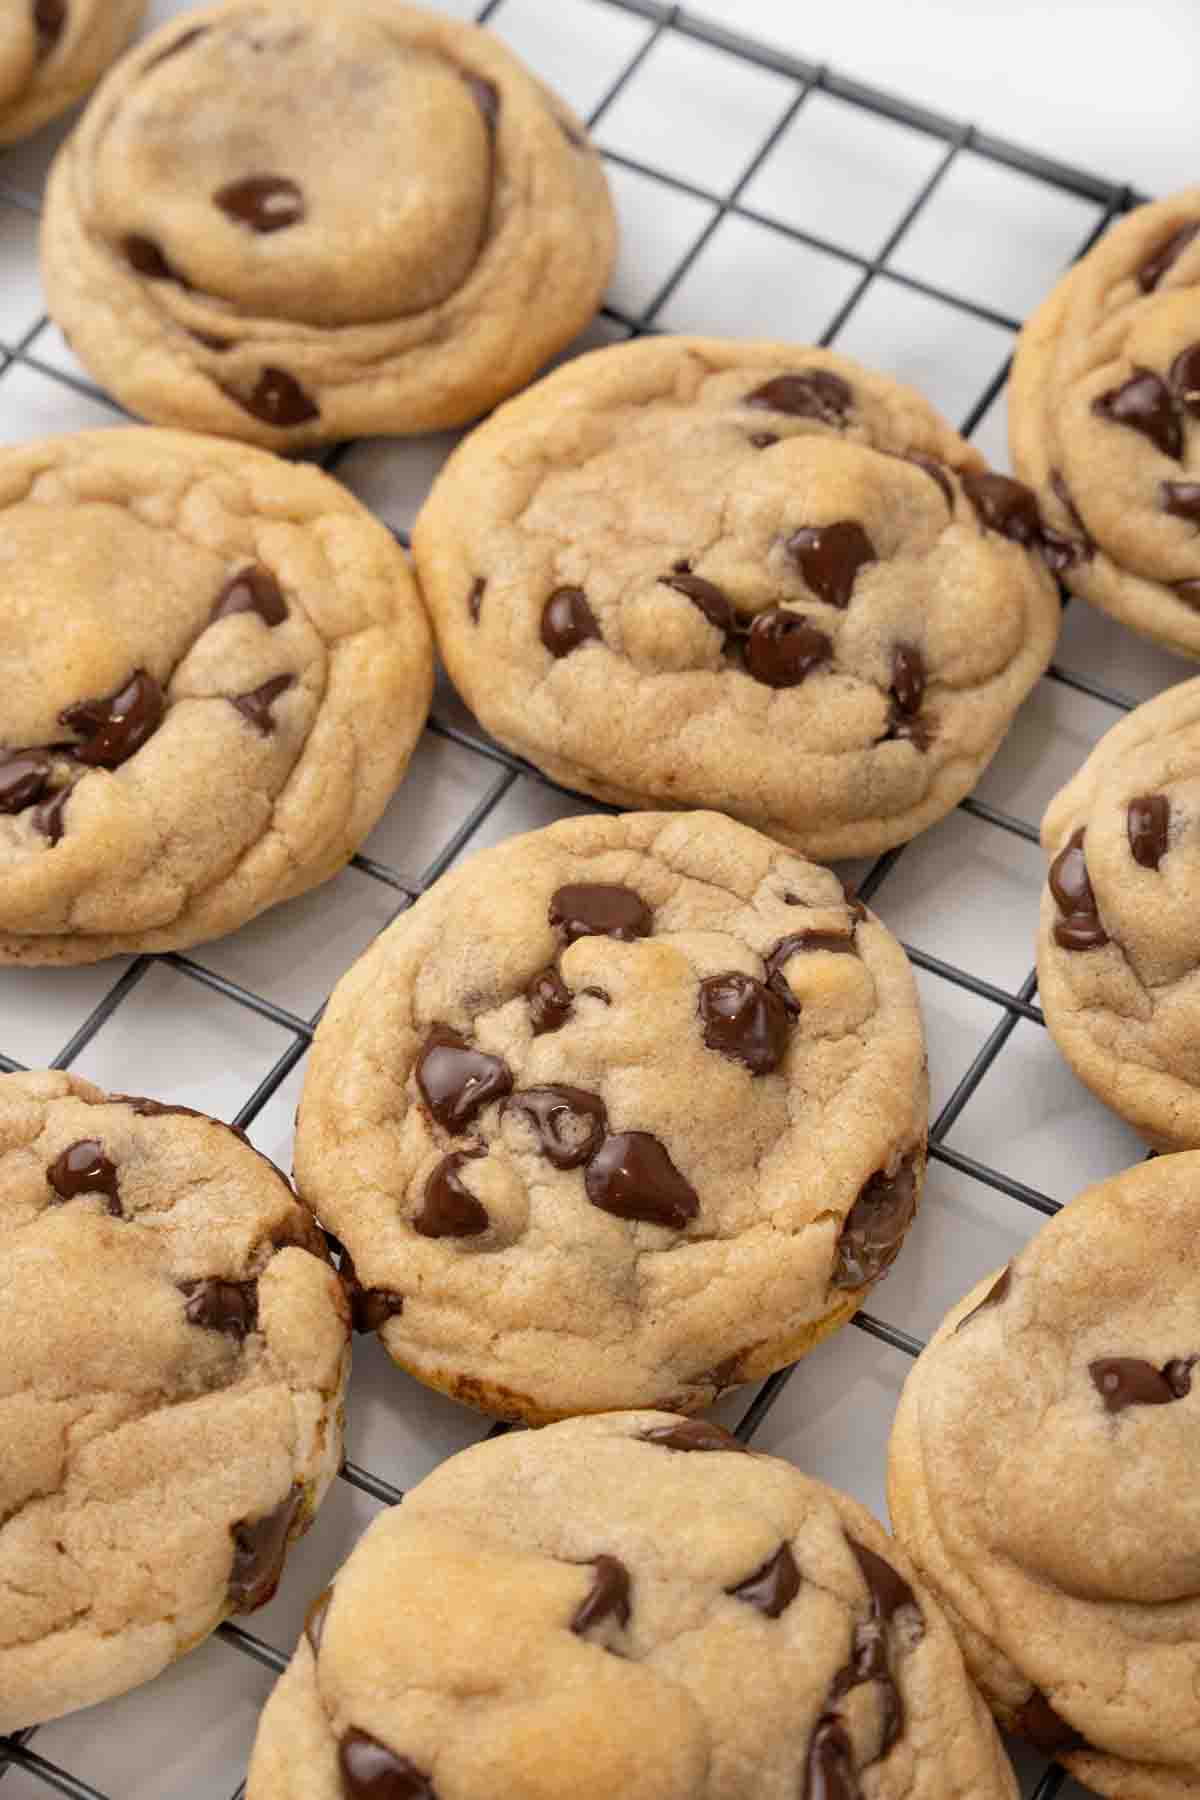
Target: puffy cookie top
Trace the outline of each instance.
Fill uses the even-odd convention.
[[[0,555],[6,599],[0,623],[0,677],[6,694],[0,730],[0,959],[88,960],[127,946],[174,948],[219,932],[330,873],[365,835],[392,791],[423,720],[432,676],[429,633],[402,554],[385,529],[327,476],[255,452],[171,433],[105,431],[48,441],[0,455]]]
[[[408,1367],[489,1408],[533,1418],[667,1397],[689,1409],[758,1366],[757,1353],[784,1345],[848,1313],[892,1260],[913,1214],[923,1165],[926,1096],[922,1033],[911,973],[899,945],[827,872],[716,814],[573,819],[473,857],[400,918],[340,983],[319,1029],[298,1118],[296,1166],[301,1193],[350,1249],[361,1287],[393,1294],[396,1308],[382,1327],[387,1347]]]
[[[0,1076],[0,1443],[0,1728],[12,1729],[131,1686],[207,1633],[227,1612],[251,1610],[275,1590],[287,1540],[306,1524],[336,1456],[336,1402],[345,1373],[348,1309],[319,1232],[279,1171],[230,1128],[201,1115],[136,1097],[111,1096],[65,1073]]]
[[[420,1800],[470,1800],[494,1793],[635,1800],[790,1800],[856,1793],[864,1775],[878,1797],[1010,1796],[1016,1789],[995,1735],[965,1677],[949,1631],[880,1527],[856,1504],[778,1461],[750,1454],[718,1426],[655,1412],[579,1420],[492,1442],[452,1458],[372,1527],[311,1614],[307,1636],[265,1714],[248,1784],[250,1800],[294,1792],[287,1765],[300,1741],[312,1800],[396,1791]]]

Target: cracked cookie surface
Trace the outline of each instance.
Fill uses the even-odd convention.
[[[824,870],[714,813],[571,819],[471,857],[404,914],[341,980],[318,1029],[298,1115],[295,1163],[300,1194],[351,1253],[361,1314],[402,1368],[484,1411],[531,1421],[651,1402],[686,1412],[793,1359],[853,1314],[896,1255],[915,1211],[924,1168],[927,1094],[922,1028],[911,970],[896,940]]]
[[[1014,1776],[939,1610],[918,1587],[903,1556],[866,1510],[780,1460],[751,1453],[718,1425],[647,1411],[573,1421],[488,1442],[454,1456],[373,1524],[310,1614],[306,1633],[264,1712],[249,1775],[248,1800],[360,1800],[392,1794],[414,1800],[487,1800],[498,1794],[558,1800],[835,1800],[1016,1800]]]
[[[1197,313],[1200,284],[1200,187],[1139,208],[1111,228],[1090,253],[1069,271],[1027,324],[1018,343],[1010,388],[1010,432],[1014,468],[1034,488],[1047,526],[1046,560],[1070,590],[1136,630],[1183,655],[1200,658],[1200,326]]]
[[[1194,1472],[1200,1440],[1200,1278],[1197,1274],[1195,1197],[1200,1155],[1186,1153],[1150,1161],[1087,1190],[1053,1219],[1001,1275],[989,1277],[951,1311],[905,1384],[890,1444],[889,1504],[894,1530],[920,1576],[943,1603],[974,1676],[1001,1721],[1065,1763],[1086,1787],[1121,1800],[1188,1800],[1200,1793],[1200,1717],[1196,1701],[1200,1651],[1200,1518],[1194,1500]]]
[[[145,9],[145,0],[0,0],[0,146],[23,138],[66,109],[87,91],[131,39]]]
[[[138,46],[104,82],[54,166],[48,188],[42,255],[49,308],[85,364],[127,407],[160,424],[194,427],[282,449],[377,432],[412,433],[461,424],[519,388],[593,316],[608,276],[615,245],[615,221],[602,168],[579,121],[490,33],[387,0],[232,0],[185,13]]]
[[[249,1611],[271,1599],[289,1543],[307,1528],[341,1459],[341,1400],[349,1364],[347,1306],[322,1238],[282,1175],[231,1128],[196,1113],[137,1097],[111,1096],[67,1073],[0,1075],[0,1496],[0,1732],[14,1730],[118,1694],[153,1677],[233,1613]]]
[[[565,784],[625,806],[715,806],[821,860],[879,852],[936,822],[973,786],[1051,653],[1060,617],[1051,579],[1030,549],[1041,529],[1031,494],[987,467],[914,391],[832,353],[779,344],[659,337],[592,353],[556,372],[472,433],[440,474],[414,528],[414,555],[443,656],[457,688],[489,731]]]
[[[0,558],[6,603],[0,621],[0,962],[85,962],[124,951],[175,949],[228,932],[267,906],[307,890],[340,869],[373,826],[400,778],[424,721],[432,685],[431,634],[401,550],[359,503],[320,471],[210,439],[150,430],[107,430],[50,440],[0,453]]]
[[[1048,1028],[1081,1080],[1159,1149],[1200,1148],[1200,982],[1194,921],[1200,886],[1200,681],[1199,677],[1174,687],[1137,708],[1101,739],[1079,772],[1051,802],[1042,825],[1042,844],[1053,860],[1042,898],[1038,951],[1039,990]]]

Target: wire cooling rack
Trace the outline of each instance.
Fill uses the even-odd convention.
[[[1013,333],[1062,268],[1143,196],[652,0],[495,0],[442,8],[492,26],[587,117],[604,154],[622,217],[624,249],[609,301],[580,348],[662,328],[777,337],[836,346],[914,382],[1004,467],[1004,395]],[[1142,1146],[1076,1083],[1045,1034],[1030,965],[1042,866],[1036,828],[1044,804],[1121,711],[1189,671],[1078,604],[1067,616],[1059,653],[973,797],[913,844],[846,871],[909,949],[926,1011],[935,1105],[925,1203],[901,1259],[870,1310],[799,1365],[722,1401],[715,1412],[742,1436],[853,1492],[881,1515],[886,1433],[908,1363],[951,1302],[1010,1255],[1081,1185],[1134,1163]],[[466,851],[595,805],[555,786],[489,740],[443,684],[407,781],[361,855],[326,887],[189,956],[139,957],[80,971],[0,971],[0,1067],[68,1066],[110,1087],[187,1101],[234,1122],[286,1167],[305,1056],[330,987],[366,944]],[[488,1423],[395,1372],[374,1341],[357,1346],[344,1469],[310,1534],[293,1552],[279,1596],[247,1628],[233,1623],[155,1682],[119,1700],[0,1742],[0,1800],[42,1800],[49,1791],[88,1800],[239,1800],[257,1713],[299,1630],[307,1600],[326,1583],[370,1518],[445,1456],[488,1433]],[[36,273],[36,225],[46,164],[62,129],[0,155],[0,441],[122,420],[120,409],[93,386],[45,315]],[[412,443],[387,440],[340,445],[324,460],[401,538],[456,433]],[[1062,1772],[1014,1746],[1025,1794],[1048,1800],[1065,1787]],[[156,0],[152,24],[187,9],[182,0]]]

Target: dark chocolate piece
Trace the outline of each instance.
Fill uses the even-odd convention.
[[[551,964],[534,976],[526,989],[532,1033],[538,1035],[561,1028],[572,1011],[572,996],[555,965]]]
[[[52,848],[60,841],[65,831],[64,811],[73,791],[73,787],[68,786],[61,789],[50,798],[35,808],[32,821],[35,829],[47,837]]]
[[[680,1231],[700,1212],[697,1193],[673,1163],[664,1145],[650,1133],[635,1131],[609,1136],[586,1167],[585,1185],[589,1201],[598,1208],[623,1219],[639,1221]]]
[[[460,1179],[459,1171],[465,1163],[484,1154],[480,1149],[451,1152],[436,1165],[426,1182],[422,1209],[413,1219],[414,1229],[421,1235],[433,1238],[478,1236],[489,1228],[490,1221],[486,1210]]]
[[[1089,1374],[1109,1413],[1119,1413],[1131,1406],[1146,1406],[1166,1404],[1182,1399],[1190,1393],[1192,1383],[1191,1370],[1200,1357],[1195,1356],[1169,1361],[1161,1371],[1148,1361],[1127,1357],[1114,1357],[1095,1360],[1089,1364]]]
[[[295,678],[289,674],[282,674],[268,680],[255,689],[240,695],[230,696],[231,703],[262,736],[271,736],[276,727],[271,708],[276,699],[295,684]]]
[[[833,426],[842,426],[853,401],[853,392],[849,384],[838,375],[818,368],[773,377],[745,397],[748,406],[799,417],[814,418]]]
[[[839,609],[848,608],[856,578],[861,568],[877,560],[875,551],[862,526],[855,521],[844,520],[818,527],[802,527],[792,532],[786,542],[786,549],[806,583],[821,600]]]
[[[473,582],[468,595],[468,613],[473,623],[478,623],[480,615],[482,599],[487,585],[486,578],[477,577]]]
[[[677,591],[692,601],[710,623],[725,635],[731,634],[736,628],[736,615],[728,598],[719,587],[703,578],[684,572],[666,575],[659,578],[661,582]]]
[[[825,1714],[819,1719],[810,1742],[803,1800],[860,1800],[861,1790],[855,1773],[852,1746],[842,1723],[835,1714]]]
[[[755,1077],[776,1070],[786,1053],[789,1035],[789,1010],[783,999],[771,987],[742,972],[731,972],[702,980],[699,991],[699,1012],[704,1025],[704,1041],[707,1047],[746,1066]]]
[[[241,1340],[258,1328],[258,1280],[239,1283],[212,1278],[187,1280],[176,1284],[186,1300],[185,1314],[189,1323],[202,1328],[223,1333]]]
[[[1011,1729],[1045,1753],[1052,1756],[1089,1747],[1084,1738],[1055,1711],[1043,1693],[1035,1689],[1016,1715]]]
[[[583,644],[592,640],[603,641],[599,626],[582,589],[564,586],[554,591],[547,601],[542,614],[540,633],[544,646],[555,658],[563,658]]]
[[[788,963],[794,955],[819,951],[841,954],[856,954],[853,929],[844,935],[814,930],[807,930],[789,935],[780,940],[763,959],[768,985],[778,996],[789,1013],[798,1016],[802,1009],[787,980],[785,972]]]
[[[251,1612],[270,1600],[276,1590],[282,1571],[290,1531],[303,1502],[304,1490],[297,1484],[272,1511],[256,1520],[243,1520],[232,1528],[234,1551],[228,1591],[231,1607],[238,1612]]]
[[[339,1244],[340,1260],[338,1271],[343,1284],[350,1310],[352,1329],[357,1333],[378,1332],[386,1321],[402,1313],[404,1303],[403,1296],[394,1290],[382,1288],[365,1288],[359,1280],[353,1259],[345,1246]]]
[[[613,1616],[622,1629],[628,1625],[631,1615],[630,1589],[631,1585],[629,1571],[620,1560],[610,1554],[601,1554],[590,1560],[596,1574],[591,1589],[577,1609],[571,1623],[571,1631],[581,1636],[591,1627]]]
[[[770,1619],[778,1618],[799,1592],[801,1584],[800,1573],[789,1545],[785,1541],[769,1559],[743,1581],[725,1590],[729,1594],[755,1607]]]
[[[33,0],[32,14],[37,41],[38,56],[43,58],[49,54],[60,39],[66,24],[68,11],[67,0]]]
[[[59,721],[78,733],[82,741],[72,748],[75,759],[87,766],[114,769],[135,753],[156,730],[163,716],[164,702],[162,689],[153,676],[139,669],[113,694],[75,703],[59,712]]]
[[[289,372],[268,365],[261,370],[257,383],[248,395],[226,388],[225,392],[248,413],[270,426],[283,429],[300,425],[319,417],[320,407]]]
[[[788,688],[801,684],[812,671],[832,658],[833,647],[831,639],[802,614],[781,606],[773,606],[756,615],[751,625],[745,649],[746,668],[754,679],[776,688]]]
[[[916,1210],[917,1188],[914,1157],[906,1154],[891,1175],[880,1169],[864,1186],[847,1215],[836,1247],[832,1283],[837,1288],[856,1288],[872,1282],[885,1272],[897,1255]]]
[[[1125,383],[1100,395],[1093,403],[1093,411],[1098,415],[1140,433],[1164,454],[1174,460],[1181,459],[1183,444],[1183,427],[1168,387],[1154,371],[1139,368]]]
[[[1156,871],[1168,847],[1169,803],[1168,796],[1162,793],[1137,797],[1129,802],[1127,812],[1127,829],[1131,852],[1135,861],[1141,866]]]
[[[155,280],[180,279],[166,258],[161,248],[152,238],[139,234],[128,234],[122,240],[121,247],[126,260],[135,272],[146,279]]]
[[[511,1094],[504,1102],[503,1111],[516,1110],[523,1115],[537,1136],[540,1150],[555,1168],[562,1169],[576,1168],[589,1161],[599,1148],[607,1132],[607,1116],[604,1104],[598,1095],[572,1086],[560,1085],[520,1090]]]
[[[368,1734],[352,1728],[343,1735],[338,1748],[339,1767],[347,1800],[438,1800],[432,1781],[407,1758],[399,1755]]]
[[[1194,343],[1175,357],[1168,372],[1168,384],[1177,401],[1187,413],[1195,417],[1200,417],[1200,343]]]
[[[1035,496],[1029,487],[1008,477],[992,472],[969,472],[961,476],[963,488],[974,507],[985,529],[994,531],[1026,547],[1035,547],[1041,541],[1042,527]]]
[[[224,186],[213,195],[214,202],[227,216],[258,234],[269,234],[301,222],[306,212],[304,197],[298,185],[287,177],[266,174],[249,176]]]
[[[564,932],[568,945],[586,935],[603,935],[627,942],[650,935],[653,927],[653,913],[635,891],[623,885],[582,883],[563,886],[553,894],[549,908],[549,923]]]
[[[472,1048],[460,1034],[443,1025],[434,1025],[417,1060],[415,1074],[418,1087],[434,1119],[453,1134],[463,1133],[484,1107],[510,1093],[514,1082],[511,1072],[502,1059]]]
[[[1102,946],[1108,942],[1108,935],[1101,923],[1084,856],[1085,828],[1079,828],[1051,864],[1047,880],[1061,915],[1054,925],[1054,940],[1063,948],[1079,951]]]
[[[288,609],[277,581],[270,571],[261,565],[253,564],[241,570],[226,583],[213,606],[210,616],[210,623],[241,613],[254,612],[269,628],[281,624],[288,616]]]
[[[1200,482],[1188,481],[1164,481],[1159,484],[1158,497],[1159,508],[1170,515],[1181,518],[1192,524],[1200,526]]]
[[[306,1615],[304,1627],[304,1634],[315,1658],[319,1654],[326,1618],[333,1595],[333,1586],[329,1585],[319,1594],[310,1606]]]
[[[36,752],[19,752],[7,755],[0,762],[0,814],[16,814],[35,804],[43,798],[49,784],[52,766],[49,757]]]
[[[713,1421],[693,1418],[677,1420],[668,1425],[654,1426],[640,1434],[642,1441],[670,1449],[687,1452],[727,1452],[749,1454],[747,1446],[725,1428]]]
[[[94,1139],[82,1139],[65,1148],[46,1171],[48,1183],[63,1202],[85,1194],[96,1193],[104,1195],[107,1201],[107,1210],[114,1217],[124,1217],[119,1192],[118,1169],[106,1155],[101,1143]]]
[[[1193,223],[1177,229],[1136,271],[1136,279],[1144,294],[1153,291],[1187,246],[1200,231],[1200,223]]]

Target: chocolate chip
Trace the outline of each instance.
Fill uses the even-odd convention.
[[[479,619],[482,599],[487,583],[485,578],[477,577],[472,584],[468,597],[468,612],[472,622],[477,624]]]
[[[1191,1369],[1200,1357],[1172,1360],[1161,1371],[1146,1361],[1125,1356],[1093,1360],[1089,1365],[1089,1374],[1109,1413],[1119,1413],[1134,1405],[1161,1405],[1181,1399],[1191,1392]]]
[[[870,1594],[870,1615],[855,1626],[851,1660],[835,1678],[830,1698],[840,1698],[855,1687],[871,1681],[879,1684],[882,1725],[879,1758],[887,1754],[902,1732],[904,1720],[903,1702],[891,1668],[889,1632],[897,1613],[907,1608],[920,1635],[924,1632],[924,1619],[912,1588],[886,1559],[847,1534],[847,1540]]]
[[[1136,273],[1136,278],[1142,291],[1147,293],[1153,291],[1160,281],[1200,230],[1200,223],[1193,223],[1176,230],[1141,266]]]
[[[944,464],[933,458],[914,452],[908,452],[903,454],[903,459],[924,471],[938,486],[948,506],[953,510],[954,498],[952,485]]]
[[[281,624],[288,616],[288,609],[276,578],[263,565],[249,565],[229,580],[221,591],[211,611],[210,623],[241,613],[254,612],[269,628]]]
[[[234,1552],[228,1590],[229,1602],[236,1612],[250,1612],[265,1604],[274,1594],[281,1576],[289,1533],[303,1502],[303,1488],[297,1484],[272,1511],[254,1521],[244,1520],[233,1527]]]
[[[1167,848],[1169,813],[1169,799],[1164,793],[1137,797],[1129,802],[1127,812],[1127,829],[1131,852],[1135,861],[1141,866],[1156,871]]]
[[[526,997],[529,1005],[531,1029],[534,1036],[560,1029],[572,1011],[572,997],[556,966],[551,964],[534,976],[526,988]]]
[[[744,1063],[754,1077],[776,1070],[786,1053],[789,1035],[788,1007],[778,993],[751,976],[736,971],[703,979],[699,992],[699,1014],[704,1023],[704,1044],[733,1061]]]
[[[64,811],[73,791],[72,787],[64,787],[47,801],[36,807],[33,816],[33,826],[47,838],[53,848],[61,839],[65,829]]]
[[[734,631],[736,624],[735,612],[727,597],[719,587],[703,578],[687,573],[675,573],[658,578],[661,582],[682,594],[694,603],[711,625],[727,636]]]
[[[500,99],[498,91],[493,82],[476,74],[462,71],[462,79],[476,102],[489,135],[494,134],[500,110]]]
[[[282,674],[270,679],[254,690],[230,698],[233,705],[262,736],[271,736],[275,729],[275,721],[271,712],[271,706],[278,697],[294,685],[295,678],[291,675]]]
[[[599,1096],[572,1086],[548,1086],[517,1091],[505,1100],[503,1110],[515,1109],[525,1117],[538,1137],[540,1149],[554,1167],[565,1170],[579,1167],[590,1159],[600,1147],[607,1129],[607,1111]]]
[[[119,1183],[117,1168],[105,1154],[101,1143],[94,1139],[83,1139],[65,1148],[46,1171],[48,1182],[60,1199],[66,1201],[87,1193],[99,1193],[105,1196],[108,1203],[107,1210],[113,1217],[123,1217],[123,1210],[119,1195]]]
[[[68,10],[66,0],[34,0],[32,11],[39,56],[45,56],[50,52],[61,36],[66,22]]]
[[[225,185],[213,195],[214,204],[235,221],[248,227],[258,234],[269,234],[302,221],[306,211],[303,194],[295,182],[286,177],[265,174],[249,176]]]
[[[214,352],[219,353],[229,350],[233,345],[233,340],[216,334],[189,328],[189,334],[193,339],[204,347]]]
[[[10,755],[0,762],[0,814],[15,814],[33,805],[44,796],[51,774],[51,763],[49,757],[33,752]]]
[[[1058,574],[1090,558],[1094,551],[1094,544],[1060,472],[1054,469],[1049,476],[1050,486],[1069,517],[1078,535],[1071,537],[1046,526],[1042,528],[1042,551],[1044,559],[1051,570]]]
[[[1012,1279],[1011,1266],[1006,1266],[990,1288],[984,1298],[961,1319],[956,1328],[956,1332],[960,1331],[982,1311],[1002,1304],[1010,1292]]]
[[[873,1616],[886,1626],[902,1608],[911,1607],[920,1615],[920,1609],[912,1588],[889,1562],[873,1550],[847,1535],[847,1541],[855,1556],[871,1596]]]
[[[740,1583],[725,1590],[727,1594],[754,1606],[768,1618],[778,1618],[799,1592],[801,1584],[800,1573],[789,1545],[785,1541],[765,1563]]]
[[[1160,483],[1158,492],[1160,510],[1200,526],[1200,482],[1173,482],[1165,481]]]
[[[1092,409],[1096,414],[1141,433],[1165,455],[1175,460],[1181,459],[1183,444],[1182,425],[1166,384],[1152,370],[1140,369],[1122,385],[1103,394],[1093,401]]]
[[[917,1187],[914,1157],[905,1156],[891,1175],[880,1169],[865,1185],[847,1214],[836,1248],[832,1281],[837,1288],[857,1288],[875,1280],[888,1268],[898,1253],[917,1206]]]
[[[489,1228],[490,1220],[485,1208],[466,1187],[458,1173],[466,1162],[485,1154],[479,1149],[448,1153],[434,1168],[426,1182],[422,1209],[413,1219],[414,1229],[421,1235],[432,1238],[478,1236]]]
[[[1068,843],[1051,864],[1048,876],[1049,886],[1062,916],[1055,921],[1054,940],[1065,949],[1080,951],[1102,946],[1108,942],[1108,935],[1100,921],[1083,850],[1085,830],[1081,827],[1071,837]]]
[[[438,1800],[431,1780],[406,1758],[395,1753],[378,1740],[352,1727],[339,1742],[338,1759],[345,1793],[349,1800]]]
[[[745,405],[800,417],[816,418],[829,425],[842,426],[853,401],[853,390],[841,377],[823,370],[813,369],[774,377],[747,395]]]
[[[1043,1694],[1035,1688],[1030,1697],[1018,1711],[1013,1721],[1012,1729],[1045,1753],[1052,1756],[1071,1751],[1088,1748],[1086,1740],[1055,1711]]]
[[[628,1568],[614,1556],[603,1554],[589,1560],[596,1574],[591,1588],[577,1609],[571,1623],[571,1630],[578,1635],[613,1616],[621,1628],[627,1627],[631,1616],[630,1588],[631,1584]]]
[[[923,656],[919,649],[910,645],[897,645],[893,651],[892,666],[892,694],[897,708],[907,719],[918,713],[922,703],[926,681],[926,671]]]
[[[802,1009],[786,978],[786,965],[794,955],[819,951],[843,954],[856,954],[852,928],[846,935],[812,930],[790,934],[779,941],[764,958],[768,984],[791,1014],[798,1015]]]
[[[861,1791],[855,1772],[852,1745],[839,1717],[827,1713],[819,1719],[810,1742],[803,1800],[860,1800]]]
[[[350,1309],[352,1329],[358,1333],[378,1332],[387,1320],[403,1312],[403,1296],[394,1290],[381,1288],[365,1288],[359,1280],[353,1259],[345,1246],[339,1245],[340,1253],[339,1272]]]
[[[223,390],[243,409],[270,426],[282,429],[300,425],[319,417],[319,406],[287,371],[272,366],[263,368],[254,388],[248,396],[227,389]]]
[[[415,1072],[417,1084],[431,1114],[438,1123],[456,1135],[465,1131],[485,1106],[508,1095],[513,1085],[512,1074],[503,1060],[471,1047],[462,1035],[443,1025],[434,1025],[417,1060]]]
[[[638,894],[623,884],[567,884],[554,892],[549,905],[549,921],[552,926],[563,931],[568,945],[586,935],[602,935],[628,942],[650,935],[653,927],[653,914]]]
[[[241,1340],[258,1328],[258,1285],[256,1280],[240,1283],[213,1278],[186,1281],[176,1284],[186,1299],[185,1315],[189,1323],[202,1328],[223,1333]]]
[[[752,433],[748,441],[755,449],[763,449],[771,447],[780,441],[778,435],[770,432]]]
[[[1175,592],[1184,603],[1194,608],[1200,609],[1200,579],[1189,579],[1172,584]]]
[[[751,626],[745,652],[747,669],[754,679],[776,688],[787,688],[799,685],[818,665],[831,659],[833,646],[828,636],[801,614],[778,605],[757,614]]]
[[[139,669],[124,685],[111,695],[75,703],[59,712],[59,721],[78,733],[83,741],[72,748],[75,758],[85,765],[114,769],[135,753],[156,730],[163,716],[164,703],[162,690],[155,678]]]
[[[1200,342],[1190,346],[1175,357],[1168,372],[1168,383],[1177,400],[1190,415],[1200,417]]]
[[[819,527],[802,527],[794,531],[786,540],[786,550],[807,584],[824,602],[843,610],[849,605],[856,576],[861,568],[877,560],[875,551],[862,526],[854,521],[843,520]]]
[[[1035,496],[1030,488],[1008,477],[992,472],[972,472],[961,475],[962,485],[985,529],[992,530],[1026,547],[1036,546],[1042,537],[1042,527]]]
[[[663,1144],[650,1133],[635,1131],[609,1136],[585,1169],[585,1185],[589,1201],[598,1208],[623,1219],[639,1221],[681,1231],[699,1212],[699,1200],[694,1189],[675,1166]]]
[[[128,234],[122,241],[122,249],[126,259],[137,274],[151,280],[177,279],[176,274],[157,243],[148,237],[138,234]]]
[[[333,1595],[333,1586],[329,1585],[321,1592],[309,1607],[305,1620],[304,1633],[314,1657],[319,1654],[326,1618]]]
[[[640,1434],[642,1441],[670,1449],[687,1452],[733,1452],[748,1454],[747,1446],[722,1426],[713,1421],[701,1419],[683,1419],[665,1425],[652,1427]]]
[[[563,658],[589,640],[602,641],[599,625],[582,590],[574,587],[564,587],[553,591],[543,610],[540,632],[543,644],[554,657]]]

